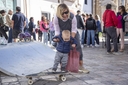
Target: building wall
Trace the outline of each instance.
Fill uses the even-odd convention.
[[[81,10],[86,13],[91,14],[92,14],[92,2],[93,4],[92,0],[87,0],[87,4],[85,4],[85,0],[81,0],[79,1],[81,5]]]
[[[13,0],[0,0],[0,10],[4,10],[8,11],[9,9],[13,10],[13,6],[14,4]]]

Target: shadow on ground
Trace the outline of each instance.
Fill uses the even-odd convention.
[[[33,85],[58,85],[62,83],[61,81],[56,81],[50,80],[46,80],[40,79],[42,80],[39,80],[33,83]]]

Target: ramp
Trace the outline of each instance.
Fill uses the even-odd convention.
[[[42,44],[43,43],[37,42],[30,42],[28,43],[13,43],[6,46],[0,46],[0,71],[8,75],[12,76],[16,75],[20,76],[25,75],[33,74],[41,72],[47,69],[52,67],[53,65],[55,53],[52,49],[47,46]]]

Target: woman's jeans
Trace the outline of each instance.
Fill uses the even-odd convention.
[[[48,32],[43,32],[43,44],[46,44],[47,46],[48,42]]]
[[[99,39],[99,32],[97,33],[96,33],[95,37],[96,35],[95,39],[97,44],[99,45],[100,44]]]
[[[95,46],[95,30],[88,30],[87,33],[87,45],[90,46],[90,38],[92,42],[92,46]]]
[[[54,36],[55,31],[50,31],[50,44],[52,44],[52,39]]]

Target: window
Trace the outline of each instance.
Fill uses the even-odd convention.
[[[123,6],[124,4],[125,6],[125,0],[121,0]]]
[[[85,4],[87,5],[87,0],[85,0]]]
[[[0,9],[3,9],[7,11],[9,9],[13,10],[13,2],[14,4],[13,0],[0,0]]]
[[[60,0],[58,0],[58,3],[60,3]]]

